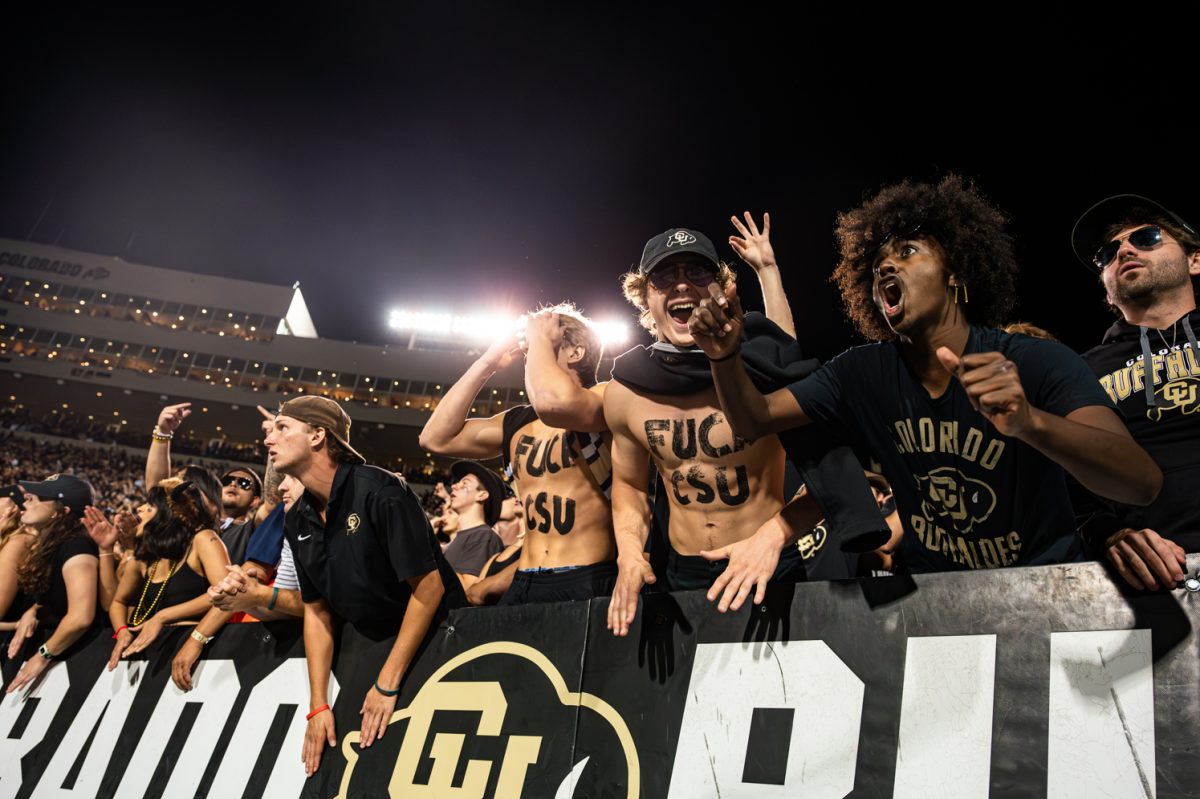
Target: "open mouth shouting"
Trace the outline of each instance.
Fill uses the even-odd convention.
[[[681,331],[686,331],[688,326],[688,321],[692,313],[697,306],[697,302],[693,299],[689,298],[681,298],[668,304],[667,311],[675,326]]]
[[[876,303],[887,320],[891,322],[901,316],[903,312],[904,296],[904,288],[902,282],[894,275],[887,275],[878,279],[875,286]]]

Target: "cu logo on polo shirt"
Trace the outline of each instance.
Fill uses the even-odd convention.
[[[351,513],[346,520],[347,534],[354,534],[360,525],[361,519],[357,513]]]
[[[571,691],[557,667],[542,652],[523,644],[500,641],[477,646],[449,660],[428,678],[407,706],[392,713],[388,735],[372,746],[371,759],[396,753],[388,790],[390,799],[481,799],[491,796],[521,799],[529,782],[541,787],[530,791],[546,796],[546,786],[555,786],[554,797],[596,796],[597,785],[615,784],[624,786],[624,799],[636,799],[640,793],[640,762],[628,726],[614,708],[595,694]],[[598,723],[597,745],[577,762],[539,754],[553,741],[572,739],[584,712]],[[362,794],[366,783],[355,784],[354,775],[360,759],[358,730],[343,737],[341,748],[347,763],[336,799]],[[432,770],[421,768],[424,758],[435,760]],[[460,719],[465,714],[472,719],[466,732]],[[377,751],[390,744],[399,750]],[[454,784],[456,774],[462,775],[460,785]]]

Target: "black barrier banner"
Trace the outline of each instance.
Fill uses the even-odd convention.
[[[392,643],[343,630],[331,683],[339,746],[327,749],[319,773],[306,781],[300,757],[309,694],[299,624],[233,624],[208,647],[187,695],[170,684],[170,662],[186,631],[172,631],[146,657],[105,670],[112,641],[100,636],[67,661],[53,665],[31,691],[6,697],[0,707],[0,797],[416,797],[466,799],[489,797],[813,797],[1050,796],[1193,797],[1200,783],[1195,737],[1200,725],[1200,595],[1181,590],[1146,595],[1121,592],[1097,563],[1062,566],[772,587],[764,606],[719,615],[700,593],[646,595],[630,637],[616,640],[605,628],[607,601],[456,611],[434,636],[407,675],[387,734],[367,750],[358,746],[359,707]]]

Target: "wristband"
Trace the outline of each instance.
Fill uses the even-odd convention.
[[[163,433],[156,424],[152,432],[152,439],[158,441],[170,441],[173,437],[173,433]]]
[[[306,716],[306,721],[310,721],[314,717],[322,712],[330,710],[329,704],[324,704],[309,712]]]
[[[50,652],[50,651],[45,643],[44,643],[39,647],[38,651],[41,656],[48,661],[56,658],[56,655]]]
[[[267,606],[267,610],[274,610],[279,594],[279,588],[274,586],[271,599]]]
[[[128,629],[128,625],[122,625],[115,630],[112,636],[112,639],[116,640],[121,631]]]
[[[377,679],[374,684],[375,690],[385,697],[393,697],[398,695],[400,691],[399,687],[394,690],[389,690],[383,689],[379,684]]]
[[[740,354],[740,347],[728,355],[724,356],[720,358],[710,358],[708,359],[710,363],[717,363],[729,360],[735,357]]]
[[[189,634],[190,638],[204,645],[206,645],[213,640],[213,636],[206,636],[198,631],[197,629],[193,628]]]

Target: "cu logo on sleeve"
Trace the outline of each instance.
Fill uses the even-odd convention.
[[[509,642],[494,642],[475,647],[451,659],[429,677],[408,706],[393,713],[385,742],[402,734],[388,786],[391,799],[483,799],[489,797],[553,796],[558,799],[606,794],[614,785],[623,786],[626,799],[638,798],[641,782],[639,760],[629,728],[613,707],[594,694],[570,691],[563,676],[544,654],[526,645]],[[364,787],[354,780],[360,757],[358,730],[344,736],[341,747],[347,763],[336,799],[360,795]],[[607,742],[586,751],[577,746],[561,746],[558,742],[571,738],[586,725]]]

